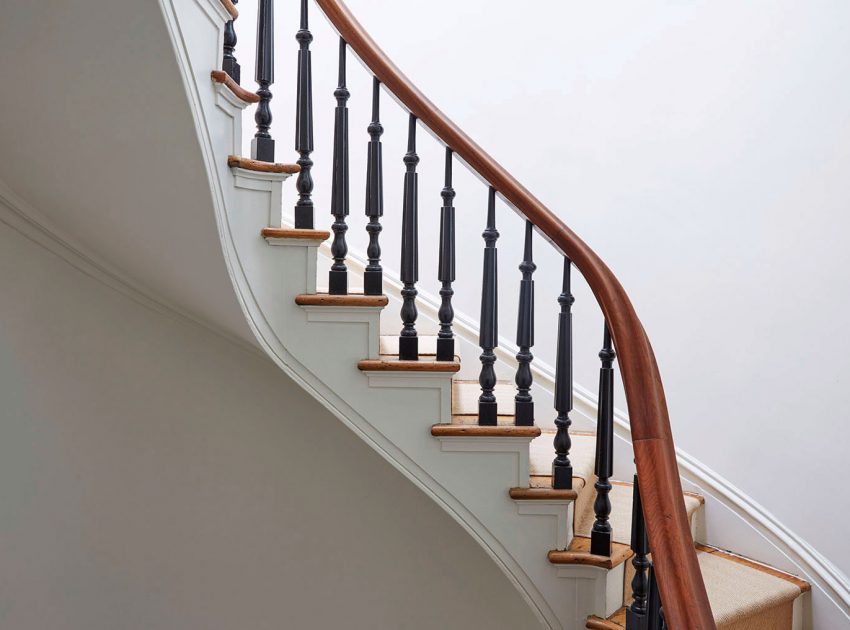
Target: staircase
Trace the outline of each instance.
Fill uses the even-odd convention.
[[[276,163],[281,150],[271,135],[274,33],[272,0],[259,0],[257,94],[241,88],[237,46],[238,9],[232,0],[169,3],[166,13],[179,37],[176,42],[216,200],[215,212],[226,262],[243,311],[264,351],[287,373],[453,516],[493,558],[536,612],[543,628],[804,629],[807,582],[705,543],[703,497],[682,491],[661,380],[651,346],[623,288],[595,253],[433,105],[389,61],[340,0],[317,0],[317,5],[340,34],[334,130],[331,229],[324,232],[312,200],[313,110],[310,17],[311,3],[301,0],[297,90],[282,93],[297,100],[296,164]],[[487,216],[482,218],[484,259],[478,346],[455,334],[452,301],[457,270],[453,170],[460,159],[487,184]],[[598,420],[594,427],[572,427],[573,283],[580,276],[590,285],[606,320],[601,336]],[[352,53],[373,73],[372,120],[363,122],[369,156],[365,195],[369,247],[362,265],[348,251],[350,121],[346,80]],[[500,238],[495,209],[505,202],[524,220],[516,357],[508,360],[499,352],[497,252]],[[409,111],[401,235],[382,235],[384,161],[380,118],[383,93],[389,92]],[[424,125],[446,146],[439,237],[432,243],[419,239],[417,131]],[[538,241],[563,255],[563,287],[552,313],[534,313],[534,250]],[[551,410],[534,397],[534,326],[558,324],[558,353]],[[620,369],[632,426],[635,470],[614,471],[614,377]],[[439,249],[440,306],[432,317],[418,311],[419,248]],[[381,267],[381,237],[403,248],[398,291]],[[251,156],[240,156],[243,112],[255,106],[256,133]],[[299,200],[285,219],[282,204],[283,185],[293,176]],[[543,416],[558,415],[553,428],[541,428]]]

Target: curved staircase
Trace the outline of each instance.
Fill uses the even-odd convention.
[[[312,201],[312,95],[308,1],[302,0],[297,89],[292,95],[298,101],[297,164],[276,164],[270,132],[271,0],[260,0],[258,94],[240,87],[234,46],[237,7],[228,0],[165,3],[188,92],[197,109],[195,121],[213,189],[221,241],[235,291],[259,344],[276,363],[446,510],[487,550],[535,610],[543,628],[799,629],[807,627],[804,600],[810,586],[798,578],[706,544],[702,527],[704,499],[681,489],[663,390],[651,346],[622,287],[594,252],[419,93],[378,48],[339,0],[318,0],[319,6],[340,34],[340,84],[336,96],[332,231],[317,230]],[[456,271],[452,163],[459,158],[489,184],[489,215],[486,222],[480,350],[452,333],[452,284]],[[554,428],[535,422],[531,390],[534,313],[532,243],[538,233],[564,256],[564,290],[548,321],[560,325],[557,388],[550,394],[559,417]],[[404,157],[405,195],[400,296],[386,290],[380,262],[383,165],[379,108],[382,89],[390,91],[410,113],[408,154]],[[370,171],[367,177],[368,265],[353,264],[347,249],[349,129],[346,54],[354,52],[374,75],[373,120],[369,126]],[[572,342],[570,272],[578,271],[592,288],[606,320],[601,357],[599,421],[596,430],[570,430]],[[495,355],[498,293],[495,263],[498,237],[493,209],[500,198],[526,221],[517,362],[507,363]],[[416,128],[425,124],[446,147],[446,181],[439,242],[419,243]],[[621,369],[632,423],[636,470],[613,471],[613,371]],[[441,307],[434,318],[417,313],[418,247],[440,248]],[[243,110],[257,104],[255,156],[240,156]],[[281,190],[292,175],[300,197],[289,220],[284,219]],[[330,293],[317,291],[319,277],[327,277]],[[435,335],[422,335],[416,326],[433,328]],[[538,403],[538,415],[555,415]],[[321,245],[332,238],[328,259]],[[515,369],[516,380],[504,380]]]

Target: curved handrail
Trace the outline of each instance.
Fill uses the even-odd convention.
[[[386,55],[352,14],[342,0],[316,0],[319,6],[342,37],[371,71],[400,102],[488,183],[541,233],[576,265],[593,292],[606,318],[617,350],[630,417],[634,449],[649,537],[668,626],[677,630],[707,630],[716,628],[699,567],[685,509],[663,385],[650,342],[623,287],[598,255],[544,205],[421,93]]]

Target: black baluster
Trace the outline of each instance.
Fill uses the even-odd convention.
[[[314,205],[312,200],[313,182],[311,169],[314,164],[310,156],[314,148],[312,87],[312,69],[310,45],[314,37],[309,30],[308,13],[308,0],[302,0],[300,29],[295,36],[299,44],[297,79],[296,132],[295,150],[301,155],[297,162],[300,168],[296,186],[299,196],[294,209],[295,229],[314,229]]]
[[[649,574],[649,587],[647,607],[646,626],[646,630],[666,630],[666,622],[664,616],[660,594],[654,565],[650,563]]]
[[[331,252],[334,260],[329,273],[329,293],[333,295],[346,295],[348,291],[348,275],[345,261],[348,251],[345,237],[348,227],[345,220],[349,213],[349,150],[348,115],[347,102],[351,94],[346,86],[346,61],[347,43],[340,37],[339,50],[339,84],[334,93],[337,103],[335,115],[331,212],[335,219],[332,228],[334,236],[331,247]]]
[[[402,230],[401,265],[401,279],[403,286],[401,293],[403,300],[401,311],[403,326],[399,341],[399,360],[419,360],[418,339],[415,323],[418,314],[415,302],[417,292],[415,285],[418,280],[418,176],[416,169],[420,159],[416,151],[416,135],[417,117],[410,113],[409,122],[408,151],[404,158],[405,167]]]
[[[225,23],[223,50],[223,63],[222,68],[238,85],[241,80],[241,69],[235,55],[235,48],[237,44],[237,37],[235,29],[234,20],[232,19]],[[238,0],[232,0],[234,5],[238,3]]]
[[[553,489],[572,489],[573,468],[568,455],[572,445],[569,433],[569,429],[572,423],[569,414],[573,408],[573,341],[571,308],[575,301],[571,291],[571,260],[564,256],[563,283],[562,292],[558,299],[561,310],[559,315],[558,344],[556,367],[555,409],[559,412],[555,422],[557,429],[554,441],[556,456],[553,462],[552,477]]]
[[[494,391],[497,381],[494,365],[497,358],[493,351],[498,345],[497,249],[496,242],[499,237],[495,219],[496,189],[490,187],[487,226],[482,235],[485,242],[479,343],[482,349],[480,357],[482,365],[479,380],[482,392],[479,398],[479,425],[495,426],[497,422],[497,403]]]
[[[531,222],[527,220],[525,233],[524,256],[519,268],[522,274],[520,285],[519,309],[517,324],[517,344],[519,351],[516,356],[518,367],[515,379],[517,387],[517,393],[515,397],[515,425],[520,426],[534,426],[534,405],[530,389],[533,383],[533,378],[531,370],[533,355],[530,350],[534,343],[534,282],[532,277],[536,267],[533,261],[532,249],[533,229]]]
[[[274,81],[274,17],[273,0],[259,0],[256,65],[255,79],[259,86],[257,93],[260,98],[255,115],[257,131],[252,142],[252,158],[259,161],[274,162],[275,143],[271,136],[270,131],[272,116],[270,105],[272,95],[270,88]]]
[[[604,340],[603,347],[599,354],[601,361],[598,411],[597,442],[595,472],[597,479],[595,486],[597,494],[594,504],[596,518],[591,531],[591,553],[596,555],[611,556],[613,533],[609,518],[611,511],[611,502],[609,496],[612,487],[610,481],[613,464],[613,411],[614,379],[613,362],[616,357],[612,344],[609,328],[606,323],[604,331]]]
[[[373,83],[372,120],[368,127],[368,132],[370,139],[368,145],[366,191],[366,216],[370,218],[366,228],[369,235],[369,244],[367,248],[367,254],[369,261],[364,274],[364,292],[368,295],[379,295],[383,294],[381,258],[381,250],[379,242],[379,236],[382,230],[380,219],[383,214],[383,173],[381,137],[384,131],[383,127],[380,122],[380,82],[375,76]]]
[[[650,562],[648,558],[649,547],[640,493],[638,476],[634,475],[634,480],[632,516],[631,547],[634,553],[632,563],[635,570],[635,574],[631,582],[633,600],[626,613],[626,630],[647,630],[649,581],[648,573],[650,566]]]
[[[452,361],[455,357],[455,343],[452,325],[454,314],[452,299],[454,292],[452,286],[456,276],[455,225],[455,210],[453,203],[456,194],[453,185],[452,169],[453,165],[453,151],[447,147],[446,151],[445,174],[445,185],[441,194],[443,201],[443,205],[441,209],[439,262],[438,279],[442,283],[440,291],[441,305],[439,310],[440,328],[437,341],[437,361]]]

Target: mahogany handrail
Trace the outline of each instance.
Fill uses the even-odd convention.
[[[685,508],[663,386],[651,344],[625,290],[600,257],[553,213],[419,91],[387,56],[356,19],[342,0],[316,0],[318,4],[340,35],[380,82],[414,115],[475,171],[557,248],[574,263],[588,283],[604,314],[617,350],[630,418],[635,460],[641,483],[641,497],[646,517],[646,524],[668,626],[676,630],[712,630],[716,628],[700,570]]]

